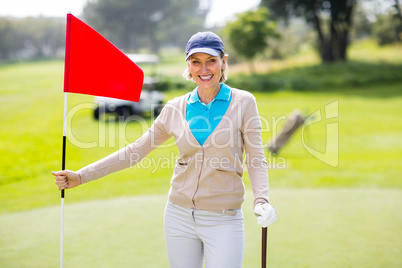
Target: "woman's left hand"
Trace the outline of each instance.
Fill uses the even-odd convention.
[[[277,214],[273,206],[268,203],[258,203],[254,208],[254,212],[256,215],[258,224],[265,228],[272,224],[272,223],[276,221],[277,217]]]

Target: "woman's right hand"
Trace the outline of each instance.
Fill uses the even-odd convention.
[[[55,182],[58,187],[58,190],[68,189],[73,188],[81,184],[81,178],[78,172],[76,172],[68,170],[63,170],[61,171],[53,172],[55,171],[50,172],[55,176]]]

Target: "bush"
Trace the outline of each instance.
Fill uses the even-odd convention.
[[[378,44],[381,45],[392,44],[397,42],[401,42],[402,28],[402,23],[397,15],[390,11],[388,14],[380,14],[376,16],[376,21],[373,25],[373,31],[378,41]]]
[[[155,89],[159,91],[164,91],[180,89],[191,89],[195,87],[196,87],[196,85],[190,81],[186,81],[183,77],[179,76],[175,77],[176,76],[172,77],[162,75],[158,75],[158,82],[155,86]]]
[[[283,70],[266,74],[244,75],[232,76],[228,82],[230,86],[251,91],[258,91],[269,92],[284,89],[298,91],[319,91],[337,89],[341,89],[345,87],[360,87],[369,86],[375,84],[381,84],[398,83],[402,82],[402,65],[394,64],[374,64],[358,62],[346,62],[348,63],[324,64],[313,66]]]
[[[284,87],[284,82],[280,79],[275,78],[270,75],[262,74],[255,74],[250,76],[246,75],[240,75],[235,77],[231,77],[228,83],[232,87],[246,90],[251,91],[261,91],[268,92],[277,90]]]

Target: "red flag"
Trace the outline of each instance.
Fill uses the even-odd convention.
[[[143,71],[121,51],[109,41],[89,26],[69,13],[67,19],[66,48],[64,82],[64,92],[69,92],[108,97],[134,101],[139,101],[144,77]]]

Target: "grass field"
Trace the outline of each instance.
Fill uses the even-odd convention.
[[[396,213],[402,209],[401,190],[369,189],[274,189],[270,197],[275,200],[279,216],[278,221],[269,228],[268,245],[268,267],[327,267],[331,268],[346,267],[400,267],[402,263],[400,256],[402,252],[400,224],[402,220],[402,213]],[[67,205],[65,209],[65,267],[87,268],[96,267],[122,267],[153,268],[168,267],[163,234],[163,212],[166,199],[166,195],[141,196],[117,198],[110,200],[101,200]],[[0,266],[9,268],[32,267],[57,267],[59,260],[59,208],[53,207],[0,215]],[[247,192],[246,202],[244,208],[246,235],[246,243],[244,263],[243,267],[248,268],[260,267],[261,230],[257,225],[251,210],[251,192]]]
[[[287,60],[289,66],[299,65],[297,70],[277,66],[277,77],[292,77],[293,81],[307,80],[315,81],[317,70],[326,75],[314,90],[297,90],[293,87],[267,92],[255,92],[263,125],[263,141],[268,142],[275,131],[279,131],[288,115],[296,108],[306,115],[320,114],[322,119],[304,129],[298,131],[282,151],[276,156],[266,153],[270,168],[271,200],[278,210],[279,220],[270,230],[269,264],[274,267],[402,267],[401,229],[402,153],[402,120],[402,79],[395,75],[402,67],[400,48],[380,49],[364,44],[351,51],[351,56],[362,63],[340,64],[334,66],[314,66],[314,57],[302,56]],[[59,195],[49,171],[61,168],[62,115],[63,109],[63,62],[55,61],[0,66],[0,73],[0,255],[0,267],[55,267],[58,261],[59,225]],[[162,230],[162,215],[176,151],[175,146],[166,146],[153,152],[140,166],[113,174],[104,179],[66,191],[66,267],[126,267],[134,263],[136,267],[167,267]],[[75,170],[100,158],[137,139],[152,122],[149,118],[128,123],[98,122],[92,119],[93,97],[70,93],[69,98],[69,124],[67,156],[67,168]],[[258,267],[260,232],[251,211],[252,198],[249,192],[245,206],[247,238],[244,267]],[[182,94],[185,90],[172,90],[166,93],[166,100]],[[338,86],[322,87],[324,81],[338,81]],[[340,145],[329,149],[327,139]],[[301,59],[309,64],[304,68],[296,63]],[[337,131],[327,132],[328,126],[337,126]],[[346,70],[354,80],[343,79]],[[364,63],[364,53],[374,55]],[[246,174],[244,179],[247,189],[251,189]],[[328,110],[334,116],[326,118]],[[169,69],[165,63],[160,70]],[[314,156],[311,150],[321,153]],[[385,76],[384,84],[379,80]]]

